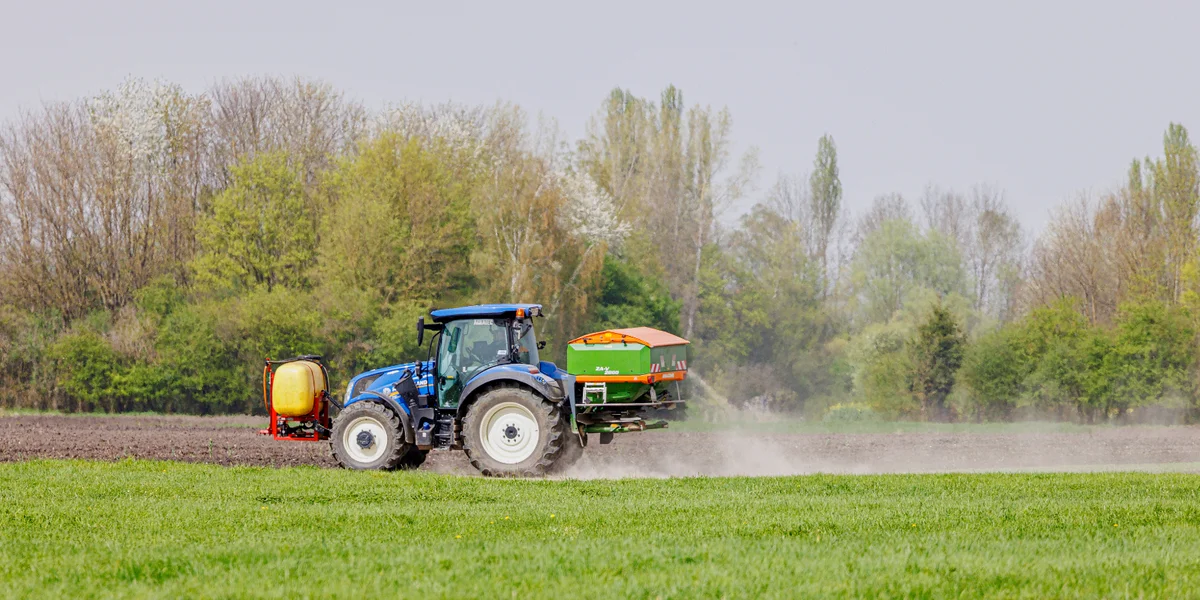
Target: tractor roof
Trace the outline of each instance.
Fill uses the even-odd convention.
[[[487,304],[454,308],[433,310],[430,314],[435,322],[443,322],[457,319],[477,317],[482,318],[496,318],[513,317],[520,308],[526,314],[531,315],[541,311],[541,305],[535,304]]]

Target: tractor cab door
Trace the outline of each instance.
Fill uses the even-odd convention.
[[[440,339],[437,360],[437,383],[438,405],[443,408],[453,408],[458,406],[463,387],[478,372],[488,367],[507,361],[510,347],[509,332],[504,320],[488,319],[464,319],[447,323]]]

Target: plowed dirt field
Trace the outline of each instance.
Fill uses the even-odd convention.
[[[1200,427],[1096,427],[1067,432],[1021,431],[1016,426],[999,432],[787,433],[737,430],[710,432],[664,430],[618,436],[612,445],[599,445],[594,436],[581,462],[566,474],[570,477],[647,477],[705,475],[781,475],[815,473],[879,473],[993,470],[1162,470],[1200,472]],[[102,416],[21,415],[0,417],[0,461],[57,458],[115,460],[127,457],[236,465],[277,466],[312,465],[334,467],[327,443],[276,442],[256,432],[266,424],[262,417]],[[470,475],[475,474],[461,452],[434,451],[423,470]]]

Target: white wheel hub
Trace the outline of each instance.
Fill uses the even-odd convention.
[[[388,450],[390,442],[386,429],[377,419],[367,416],[363,416],[354,420],[344,429],[342,446],[354,461],[365,464],[373,462],[386,454]]]
[[[539,446],[540,432],[536,418],[528,408],[515,402],[504,402],[493,407],[486,412],[480,422],[480,437],[485,451],[492,459],[505,464],[518,464],[532,456]]]

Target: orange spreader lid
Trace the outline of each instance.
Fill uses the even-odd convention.
[[[690,344],[688,340],[667,332],[648,327],[634,327],[636,328],[613,329],[590,333],[570,341],[569,344],[581,343],[590,344],[615,343],[625,342],[638,343],[650,347]]]

